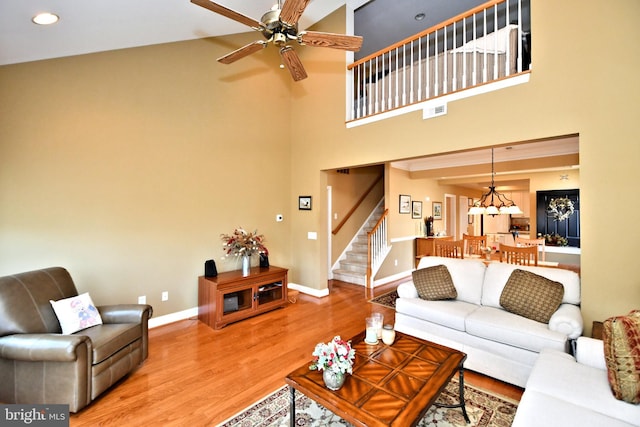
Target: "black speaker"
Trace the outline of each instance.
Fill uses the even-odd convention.
[[[259,263],[259,267],[262,268],[268,268],[269,266],[269,264],[268,255],[261,253],[259,255],[260,258]]]
[[[217,276],[217,269],[214,260],[208,260],[206,261],[205,262],[205,277],[213,277]]]

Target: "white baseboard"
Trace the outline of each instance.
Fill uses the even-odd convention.
[[[198,307],[195,307],[173,313],[157,317],[153,317],[149,320],[148,324],[149,328],[153,328],[193,317],[197,317],[198,313]]]
[[[328,288],[322,289],[317,289],[294,283],[289,282],[287,287],[312,296],[321,298],[329,295],[329,291]]]
[[[403,272],[399,273],[379,279],[380,280],[374,280],[373,288],[395,281],[403,279],[411,276],[413,270]]]

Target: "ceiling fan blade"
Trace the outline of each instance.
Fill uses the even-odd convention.
[[[282,8],[280,15],[280,21],[290,26],[293,26],[297,25],[298,21],[311,0],[286,0]]]
[[[363,38],[360,36],[352,36],[341,34],[330,33],[311,31],[303,31],[298,34],[298,40],[303,44],[318,47],[323,47],[353,51],[359,51],[363,42]]]
[[[230,64],[249,55],[258,51],[266,47],[268,43],[265,41],[255,41],[223,56],[217,59],[217,61],[226,64]]]
[[[218,4],[212,2],[208,0],[191,0],[191,2],[202,7],[248,26],[257,29],[261,29],[261,23],[258,21],[232,10]]]
[[[307,78],[307,74],[302,63],[299,58],[296,52],[289,46],[284,46],[280,51],[281,56],[285,66],[286,66],[295,82]]]

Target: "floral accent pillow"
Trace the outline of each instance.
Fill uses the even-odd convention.
[[[626,316],[611,317],[603,322],[603,339],[606,365],[609,382],[615,398],[634,404],[640,404],[640,310],[634,310]]]
[[[427,300],[444,300],[457,298],[457,291],[454,285],[449,271],[445,265],[436,265],[438,266],[429,267],[413,271],[412,276],[414,285],[420,298]]]
[[[70,334],[103,323],[101,317],[88,292],[80,295],[73,297],[56,301],[50,300],[50,302],[62,328],[62,334]]]

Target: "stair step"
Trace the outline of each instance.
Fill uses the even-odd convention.
[[[343,270],[341,269],[337,269],[333,271],[333,279],[343,281],[349,283],[361,285],[366,285],[365,275]]]
[[[365,274],[366,272],[366,265],[361,263],[356,263],[343,260],[339,262],[340,266],[340,269],[348,271],[355,272],[361,274]]]

